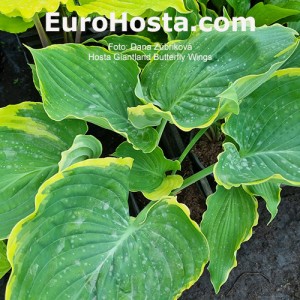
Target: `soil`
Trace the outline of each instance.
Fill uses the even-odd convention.
[[[221,289],[220,293],[216,297],[209,279],[207,270],[196,284],[182,295],[181,300],[234,299],[254,299],[280,299],[284,300],[295,299],[300,299],[300,267],[299,263],[300,253],[300,209],[299,205],[300,188],[284,187],[282,194],[282,201],[280,205],[278,215],[271,224],[267,226],[270,216],[261,200],[259,209],[260,215],[259,225],[255,228],[253,236],[249,242],[243,244],[237,255],[239,264],[231,273],[227,282]],[[16,36],[0,32],[0,107],[24,101],[41,101],[40,97],[33,85],[31,72]],[[178,195],[179,201],[184,203],[190,208],[192,219],[199,222],[202,214],[205,209],[205,203],[203,193],[195,183],[183,192]],[[103,156],[111,155],[116,146],[124,139],[107,131],[91,126],[90,132],[100,139],[105,145]],[[203,157],[213,149],[203,139],[198,146],[201,150],[200,159],[208,164],[214,163],[216,156],[220,150],[220,145],[213,146],[215,153],[213,157]],[[184,163],[182,174],[185,178],[193,173],[193,164],[187,159]],[[0,300],[4,299],[4,291],[8,276],[5,276],[0,282]]]
[[[217,162],[217,156],[223,151],[222,146],[223,141],[222,140],[214,141],[209,141],[207,137],[204,135],[198,142],[194,147],[191,152],[196,156],[204,167],[207,167]]]
[[[182,203],[186,205],[190,210],[191,215],[191,219],[195,221],[199,224],[202,218],[202,216],[206,208],[205,200],[206,198],[201,189],[201,188],[198,183],[196,183],[181,191],[177,196],[177,200]],[[177,174],[179,174],[184,178],[186,178],[192,175],[193,175],[193,167],[191,162],[188,158],[183,162],[182,167],[182,171]]]

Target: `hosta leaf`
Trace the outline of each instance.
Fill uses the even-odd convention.
[[[1,0],[0,5],[0,12],[5,15],[11,17],[21,17],[25,19],[32,19],[35,14],[41,12],[55,12],[59,7],[60,3],[64,4],[68,0]]]
[[[204,214],[201,224],[201,228],[208,241],[210,252],[210,262],[208,268],[215,291],[218,292],[227,279],[231,270],[237,265],[236,254],[242,243],[250,239],[252,232],[252,227],[257,225],[258,220],[257,205],[256,199],[244,191],[241,187],[228,190],[222,187],[218,186],[216,192],[207,198],[207,210]]]
[[[218,15],[216,11],[208,8],[203,2],[198,0],[198,1],[200,5],[200,13],[202,17],[207,16],[211,17],[213,21],[218,17]],[[215,0],[214,3],[214,5],[219,7],[221,9],[222,5],[223,6],[222,2],[226,3],[225,2],[225,0]]]
[[[9,241],[8,250],[9,259],[12,264],[12,273],[7,290],[6,299],[137,299],[175,299],[199,277],[208,258],[207,243],[197,224],[190,220],[188,209],[171,197],[150,204],[135,218],[129,217],[128,198],[129,174],[132,161],[130,158],[123,159],[105,158],[77,163],[54,176],[42,186],[36,198],[36,211],[16,226]]]
[[[299,9],[300,11],[300,2],[297,0],[268,0],[264,1],[268,4],[270,4],[275,5],[281,7],[295,9]]]
[[[300,68],[300,44],[299,44],[295,51],[292,55],[282,67],[282,69],[293,68]]]
[[[7,251],[5,243],[2,241],[0,241],[0,279],[11,269],[10,264],[7,259],[7,255],[6,253]]]
[[[34,64],[29,64],[30,69],[31,68],[33,80],[34,85],[38,92],[40,93],[40,85],[39,80],[37,74],[36,68]]]
[[[207,4],[209,0],[198,0],[196,1],[205,5],[207,5]],[[218,1],[216,0],[212,0],[212,2]],[[221,2],[224,1],[226,0],[221,0]]]
[[[34,26],[34,23],[32,22],[26,22],[20,17],[9,17],[0,13],[0,30],[12,33],[19,33],[24,32],[28,29]]]
[[[147,199],[154,200],[160,199],[168,195],[174,190],[182,186],[183,182],[183,178],[179,175],[169,175],[165,177],[160,186],[157,187],[154,191],[150,192],[144,192],[143,194]]]
[[[173,8],[168,8],[164,13],[168,13],[169,17],[172,17],[172,21],[169,22],[169,27],[174,29],[171,32],[167,32],[170,41],[171,40],[183,40],[188,38],[191,34],[192,30],[192,26],[197,26],[199,23],[200,17],[199,10],[199,6],[196,0],[184,0],[186,8],[191,12],[183,14],[177,11]],[[183,30],[179,32],[175,30],[174,31],[175,19],[176,18],[181,18],[181,17],[185,18],[188,22],[188,30]]]
[[[269,4],[265,4],[261,2],[257,4],[248,11],[247,16],[248,17],[250,16],[255,18],[256,24],[256,26],[261,26],[265,24],[270,25],[281,19],[285,18],[286,17],[296,15],[300,13],[300,10],[294,9],[285,8]]]
[[[155,11],[162,11],[171,6],[181,12],[187,12],[187,10],[185,9],[183,0],[175,0],[171,1],[165,0],[155,0],[151,1],[139,0],[86,0],[80,1],[80,6],[76,5],[73,0],[68,0],[67,7],[69,11],[76,11],[81,17],[85,17],[92,13],[96,13],[110,17],[110,13],[115,12],[116,17],[120,17],[122,13],[126,12],[130,15],[136,16],[141,15],[148,9],[151,9]]]
[[[166,176],[166,171],[175,171],[180,170],[181,167],[179,161],[173,161],[165,158],[164,154],[161,148],[157,147],[150,153],[143,153],[142,151],[134,150],[130,143],[124,142],[116,149],[115,156],[120,157],[130,157],[134,159],[133,166],[130,174],[129,189],[134,192],[139,191],[143,192],[146,197],[152,200],[158,200],[164,196],[168,196],[172,190],[178,188],[182,185],[183,181],[182,177],[178,175],[170,175]]]
[[[232,20],[229,13],[226,8],[227,7],[223,7],[222,11],[223,9],[223,15],[227,20],[231,21]]]
[[[85,135],[79,135],[75,137],[73,144],[70,149],[66,150],[67,151],[62,152],[61,156],[62,156],[60,161],[58,165],[59,165],[59,170],[61,171],[75,163],[86,160],[92,158],[99,158],[102,153],[102,145],[99,140],[94,137],[90,135],[89,136]]]
[[[242,1],[238,0],[227,0],[227,1],[234,10],[236,16],[245,16],[247,12],[250,8],[250,0],[246,0]]]
[[[300,95],[299,91],[300,81],[300,69],[289,69],[279,71],[267,82],[254,92],[241,103],[240,111],[239,115],[231,115],[223,128],[224,133],[234,139],[237,144],[239,149],[232,143],[224,143],[224,151],[219,157],[216,165],[214,171],[217,182],[227,187],[262,183],[272,178],[282,182],[285,181],[296,185],[300,185],[300,141],[299,137],[300,133]]]
[[[287,23],[289,25],[287,26],[295,30],[299,33],[300,33],[300,14],[297,18],[297,20],[291,21]]]
[[[81,45],[60,45],[58,46],[51,46],[41,50],[35,50],[31,49],[37,70],[37,75],[40,81],[40,89],[44,104],[45,109],[49,116],[55,120],[61,120],[67,118],[79,118],[119,133],[126,137],[136,148],[141,149],[146,152],[150,152],[156,147],[157,132],[152,128],[141,130],[136,129],[128,120],[127,108],[138,105],[139,101],[134,93],[134,89],[137,83],[137,78],[139,70],[136,62],[131,60],[114,60],[114,54],[100,47],[89,47]],[[96,57],[102,57],[104,60],[99,61]]]
[[[161,50],[158,57],[165,60],[153,60],[146,66],[141,75],[141,85],[137,88],[136,93],[147,105],[129,109],[129,118],[137,128],[141,128],[145,125],[156,125],[162,117],[169,120],[183,130],[187,131],[193,128],[200,128],[209,126],[217,117],[219,113],[220,103],[223,107],[222,112],[238,112],[238,101],[246,96],[271,76],[293,52],[297,44],[293,30],[279,26],[257,28],[256,32],[230,32],[220,32],[214,31],[207,33],[196,34],[187,40],[170,44],[170,47],[187,47],[193,49],[180,51],[174,50]],[[203,59],[211,54],[212,60],[206,62],[193,60],[191,55],[196,56],[201,54]],[[186,56],[183,62],[177,59],[178,55]],[[141,120],[147,118],[147,123]],[[226,93],[228,86],[233,83]],[[174,59],[169,59],[172,54]],[[253,74],[258,76],[247,76]]]
[[[278,206],[280,203],[280,199],[281,201],[280,195],[281,191],[280,184],[272,182],[265,182],[261,184],[246,186],[244,187],[246,191],[253,195],[262,197],[265,200],[267,208],[271,215],[271,218],[268,224],[276,217],[278,210]]]
[[[41,184],[48,178],[57,172],[58,168],[58,163],[61,157],[61,152],[69,148],[72,144],[74,137],[78,134],[84,134],[87,129],[85,122],[72,120],[68,120],[60,122],[56,122],[50,119],[44,111],[41,103],[24,102],[24,103],[5,107],[0,109],[0,179],[0,239],[6,238],[15,224],[34,210],[34,198]]]

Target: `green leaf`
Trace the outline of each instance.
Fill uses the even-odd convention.
[[[227,0],[227,3],[234,9],[235,15],[236,16],[245,16],[250,8],[250,0],[242,0],[244,1],[238,0]]]
[[[134,16],[138,16],[143,14],[147,9],[151,9],[158,12],[163,11],[169,7],[172,7],[181,12],[187,12],[187,10],[185,9],[183,0],[175,0],[171,1],[165,0],[156,1],[134,0],[84,0],[80,1],[81,5],[79,6],[76,5],[73,0],[68,0],[67,7],[69,11],[76,11],[80,17],[85,17],[92,13],[97,13],[101,15],[104,15],[109,18],[110,17],[110,13],[115,12],[116,17],[120,17],[122,13],[126,12],[130,15]]]
[[[124,142],[116,149],[115,156],[120,157],[130,157],[134,159],[133,166],[130,175],[129,185],[130,191],[136,192],[141,191],[145,196],[151,200],[159,200],[161,197],[168,196],[172,190],[178,188],[182,185],[183,181],[182,177],[177,175],[170,175],[166,176],[166,172],[180,170],[181,167],[179,161],[173,161],[165,158],[164,154],[161,148],[157,147],[150,153],[145,154],[142,151],[134,150],[130,143]],[[151,195],[154,191],[155,195]]]
[[[271,215],[271,218],[268,224],[270,224],[276,216],[278,211],[278,207],[281,199],[280,196],[281,191],[280,184],[272,182],[264,182],[264,183],[256,185],[246,186],[244,188],[246,191],[253,195],[262,197],[265,200],[267,208]]]
[[[212,18],[212,22],[213,21],[219,16],[217,12],[214,10],[208,8],[203,2],[198,0],[198,1],[200,5],[200,14],[202,17],[206,17],[207,16]],[[214,2],[214,6],[216,6],[221,12],[221,9],[223,5],[222,3],[227,1],[226,0],[215,0]]]
[[[8,244],[8,255],[13,267],[13,271],[7,289],[6,299],[19,299],[134,299],[138,300],[151,299],[175,299],[199,278],[208,259],[208,250],[206,241],[197,224],[190,219],[188,209],[171,197],[150,204],[135,218],[130,217],[128,205],[129,175],[132,158],[123,159],[105,158],[78,163],[49,179],[41,188],[36,198],[36,211],[18,224],[14,229]]]
[[[173,8],[169,8],[164,12],[167,13],[169,17],[172,17],[172,21],[169,22],[169,28],[173,28],[172,32],[167,32],[170,41],[171,40],[182,40],[186,39],[191,35],[192,31],[192,26],[197,26],[199,23],[200,17],[199,10],[199,6],[196,0],[184,0],[185,4],[185,6],[190,12],[191,13],[186,13],[184,14],[177,11]],[[177,27],[178,25],[179,18],[183,18],[182,17],[188,21],[188,28],[183,30],[179,32],[175,30],[174,31],[174,27],[175,23],[177,23]],[[175,18],[177,18],[177,22],[176,22],[175,22]]]
[[[230,112],[238,113],[238,101],[242,99],[270,77],[272,73],[278,69],[289,56],[297,45],[293,30],[278,25],[276,26],[259,28],[254,32],[231,31],[223,32],[216,31],[197,33],[187,40],[168,44],[171,49],[159,51],[157,58],[165,60],[154,59],[146,66],[141,75],[141,84],[136,88],[136,93],[146,105],[133,108],[129,108],[129,117],[132,123],[138,128],[160,124],[161,117],[173,123],[185,132],[195,128],[203,128],[211,125],[220,113],[220,104],[222,108],[222,117]],[[171,47],[186,47],[186,50],[179,51]],[[191,55],[199,57],[200,61],[193,60]],[[184,57],[184,61],[178,60],[178,56]],[[212,60],[205,61],[210,55]],[[257,76],[248,76],[252,74]]]
[[[242,243],[250,239],[252,235],[252,227],[256,226],[258,221],[257,204],[256,199],[248,194],[241,188],[234,188],[227,190],[221,186],[217,186],[217,191],[207,199],[207,210],[204,214],[201,224],[201,229],[206,237],[209,245],[210,253],[210,262],[208,268],[215,291],[218,293],[221,287],[226,281],[231,270],[237,265],[236,254]]]
[[[6,251],[7,253],[6,244],[2,241],[0,241],[0,279],[11,269],[10,264],[7,259],[7,256]]]
[[[288,23],[288,27],[289,27],[295,30],[300,34],[300,16],[296,19],[298,20],[293,21],[289,21]]]
[[[204,4],[206,6],[209,1],[209,0],[197,0],[197,1],[200,4],[201,3]],[[212,2],[216,1],[216,0],[212,0]],[[223,0],[221,0],[222,2]],[[224,0],[224,1],[226,1]]]
[[[183,183],[183,178],[179,175],[169,175],[165,177],[160,186],[159,186],[154,190],[151,192],[143,192],[143,194],[147,199],[156,201],[157,199],[161,199],[167,195],[170,195],[172,191],[177,189],[181,187]]]
[[[92,158],[99,158],[102,153],[102,145],[99,140],[94,137],[90,135],[79,135],[75,137],[73,144],[70,149],[69,149],[61,153],[61,159],[59,163],[59,171],[61,171],[75,163],[86,160]]]
[[[129,122],[128,117],[127,108],[138,105],[140,102],[134,93],[134,89],[137,83],[139,70],[136,62],[131,60],[118,60],[114,59],[114,53],[108,51],[100,47],[87,47],[82,45],[68,44],[51,46],[40,50],[29,49],[33,55],[37,71],[37,75],[40,82],[40,87],[45,109],[51,118],[58,121],[67,118],[79,118],[116,132],[127,138],[129,142],[133,144],[135,148],[141,149],[145,152],[150,152],[155,148],[158,135],[156,131],[152,128],[138,130]],[[104,60],[98,60],[99,56]]]
[[[39,80],[37,75],[36,66],[33,64],[29,64],[30,69],[31,68],[33,80],[34,85],[38,92],[40,93],[40,85]]]
[[[6,238],[16,223],[34,210],[34,198],[40,186],[44,181],[57,172],[58,168],[58,163],[61,157],[61,152],[69,148],[72,144],[73,140],[76,135],[85,133],[87,129],[85,122],[72,120],[68,120],[60,122],[56,122],[50,119],[44,111],[41,103],[25,102],[21,104],[8,106],[0,109],[0,179],[0,239]]]
[[[9,17],[21,17],[24,19],[31,20],[36,13],[45,12],[55,12],[59,7],[60,3],[65,4],[67,0],[30,0],[1,0],[0,5],[0,13],[1,13]]]
[[[229,13],[226,8],[227,7],[223,7],[222,12],[223,10],[223,15],[227,20],[232,21],[232,20]]]
[[[300,2],[297,0],[269,0],[271,1],[266,1],[268,5],[269,4],[275,5],[277,6],[287,8],[300,10]]]
[[[282,67],[282,69],[293,68],[300,68],[300,44],[299,44],[295,51],[292,55],[286,62]]]
[[[223,128],[224,133],[232,138],[236,142],[238,147],[231,143],[224,143],[224,152],[219,155],[214,171],[216,181],[225,187],[238,186],[242,184],[248,185],[257,184],[267,181],[272,178],[277,180],[277,182],[285,182],[296,185],[300,185],[300,141],[299,137],[300,133],[300,98],[299,94],[300,78],[300,69],[279,70],[272,78],[249,96],[241,103],[239,115],[231,115],[225,124]]]
[[[248,17],[254,17],[256,21],[256,26],[261,26],[265,24],[270,25],[283,18],[299,14],[300,10],[285,8],[269,4],[266,4],[266,5],[261,2],[257,4],[248,11],[247,16]]]
[[[24,32],[28,29],[34,26],[34,23],[32,22],[26,22],[20,17],[9,17],[0,13],[0,30],[12,33],[19,33]]]

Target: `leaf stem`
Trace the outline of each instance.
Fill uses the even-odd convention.
[[[74,43],[74,39],[73,38],[72,32],[65,32],[64,30],[64,35],[65,43]],[[69,19],[67,15],[65,6],[61,4],[59,9],[62,17],[65,17]]]
[[[82,36],[81,25],[80,27],[81,23],[81,17],[79,17],[78,20],[77,28],[75,38],[75,43],[80,43],[81,41],[81,34]]]
[[[156,129],[158,133],[158,144],[159,142],[160,141],[166,125],[167,124],[167,120],[163,119],[160,125],[159,126],[158,125]]]
[[[39,36],[41,41],[42,45],[44,48],[52,44],[51,43],[51,42],[41,23],[40,19],[37,13],[33,16],[33,20]]]
[[[193,138],[185,149],[183,153],[181,155],[178,160],[179,160],[181,164],[182,162],[191,150],[203,135],[207,130],[207,128],[203,128],[205,129],[201,129]]]
[[[189,143],[178,159],[178,160],[181,164],[183,161],[194,146],[207,130],[207,128],[203,128],[205,129],[201,129],[193,138]],[[175,175],[176,173],[176,171],[174,171],[173,170],[172,175]]]
[[[177,194],[184,189],[200,180],[205,177],[213,173],[214,164],[200,171],[185,179],[181,187],[177,189],[172,192],[172,195],[176,195]]]

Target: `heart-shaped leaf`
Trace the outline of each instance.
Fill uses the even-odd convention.
[[[41,184],[48,178],[57,172],[58,168],[58,163],[61,158],[61,152],[67,150],[72,144],[73,140],[77,134],[84,134],[87,129],[86,123],[78,120],[68,120],[60,122],[56,122],[50,119],[46,114],[41,103],[25,102],[21,104],[9,106],[0,109],[0,188],[0,239],[6,238],[15,224],[34,210],[34,198]]]
[[[7,259],[7,249],[6,244],[2,241],[0,241],[0,279],[11,269],[10,264]]]
[[[180,170],[181,167],[179,161],[173,161],[165,158],[164,154],[161,148],[157,147],[150,153],[146,154],[138,150],[134,150],[130,143],[124,142],[116,150],[115,155],[118,157],[130,157],[134,159],[133,166],[130,175],[130,182],[129,186],[130,190],[134,192],[139,191],[143,192],[144,196],[151,200],[158,200],[161,198],[170,194],[172,190],[178,188],[182,185],[183,181],[182,177],[178,175],[166,175],[166,171],[175,171]]]
[[[250,239],[252,235],[252,227],[256,226],[258,221],[257,204],[256,199],[248,194],[241,188],[234,188],[227,190],[221,186],[217,186],[217,191],[207,199],[207,210],[204,214],[201,224],[201,228],[208,241],[210,252],[210,261],[208,269],[210,273],[212,283],[217,294],[220,288],[226,281],[231,270],[237,265],[236,254],[242,243]]]
[[[37,73],[40,83],[40,90],[46,111],[53,120],[61,120],[67,118],[75,118],[82,119],[119,133],[127,138],[129,142],[133,144],[135,148],[143,150],[145,152],[151,152],[155,147],[158,134],[153,128],[138,130],[129,122],[128,117],[127,108],[138,105],[140,102],[133,92],[138,80],[139,69],[137,63],[131,60],[118,60],[114,59],[114,54],[101,47],[89,47],[81,45],[68,45],[51,46],[41,50],[35,50],[31,49],[35,62]]]
[[[183,0],[172,0],[174,1],[162,0],[147,1],[143,0],[84,0],[80,1],[80,6],[76,5],[73,0],[68,0],[67,7],[69,11],[76,11],[81,17],[85,17],[93,13],[96,13],[110,17],[110,13],[115,13],[116,17],[120,17],[124,11],[130,15],[135,16],[142,15],[146,10],[151,9],[158,12],[163,11],[168,7],[172,7],[176,9],[181,12],[187,12],[187,10],[185,9]]]
[[[268,79],[289,57],[293,52],[298,43],[295,37],[295,31],[279,26],[257,28],[255,32],[244,32],[240,30],[236,32],[220,32],[216,31],[199,33],[184,41],[168,44],[169,49],[160,51],[144,69],[141,75],[141,85],[137,86],[136,93],[147,105],[129,109],[129,118],[138,129],[151,125],[157,125],[163,117],[183,130],[188,131],[194,128],[201,128],[209,126],[218,116],[222,104],[222,117],[229,112],[238,113],[238,102],[249,94],[256,88]]]
[[[238,147],[231,143],[224,143],[224,151],[219,157],[214,170],[215,177],[217,182],[225,187],[238,186],[242,184],[248,185],[261,183],[267,181],[272,178],[283,182],[285,181],[291,184],[300,185],[300,97],[299,91],[300,81],[300,69],[279,70],[271,79],[254,92],[241,103],[239,115],[232,115],[225,124],[223,128],[224,133],[234,139]]]
[[[6,299],[129,299],[176,299],[184,289],[188,288],[199,278],[208,259],[208,250],[206,241],[197,224],[190,220],[188,209],[171,197],[150,204],[135,218],[130,217],[128,205],[129,175],[132,159],[105,158],[80,162],[59,173],[42,185],[36,198],[36,211],[18,224],[13,230],[8,246],[8,255],[13,269],[7,290]]]

